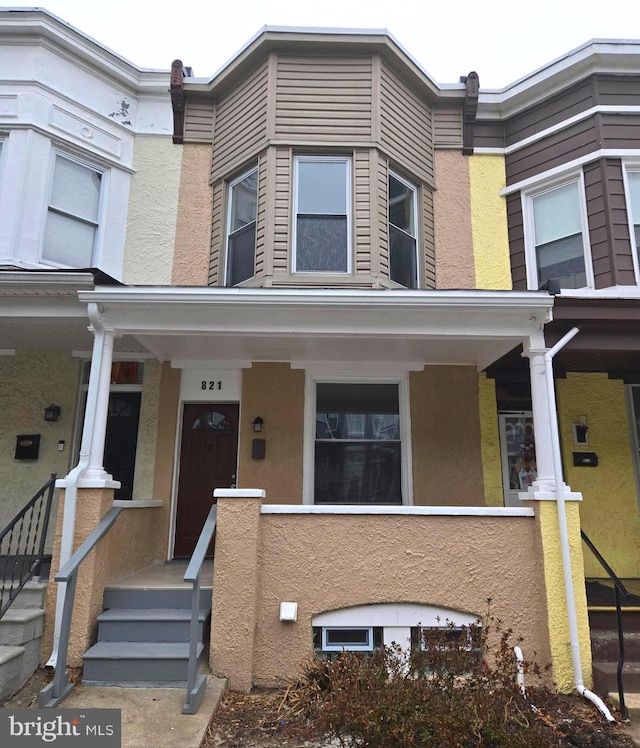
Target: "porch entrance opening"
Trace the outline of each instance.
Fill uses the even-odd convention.
[[[239,405],[235,404],[205,403],[195,404],[189,403],[184,405],[182,428],[174,552],[174,557],[185,557],[191,555],[210,508],[214,502],[213,493],[214,488],[235,487],[236,477]]]
[[[105,441],[104,460],[104,468],[113,478],[121,483],[121,487],[115,490],[114,499],[129,500],[133,498],[133,492],[136,452],[141,403],[141,392],[111,392],[109,396],[108,412]]]
[[[531,411],[519,411],[517,412],[499,412],[499,420],[501,453],[504,499],[504,504],[508,507],[517,507],[522,505],[518,497],[519,493],[526,490],[537,477],[533,415]]]

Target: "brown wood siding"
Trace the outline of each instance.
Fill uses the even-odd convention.
[[[401,166],[413,173],[417,174],[422,181],[433,184],[434,176],[432,113],[428,104],[417,96],[401,78],[383,64],[381,68],[381,103],[380,142],[383,149]]]
[[[546,100],[540,104],[508,119],[505,124],[506,144],[511,145],[521,140],[559,123],[588,109],[594,105],[594,86],[589,78]]]
[[[279,55],[277,67],[275,138],[291,141],[371,141],[372,91],[372,57],[308,57]]]
[[[290,228],[292,207],[291,202],[292,150],[287,147],[277,147],[276,152],[275,197],[273,263],[274,274],[287,274],[289,269]]]
[[[594,117],[589,117],[530,145],[507,155],[505,159],[507,185],[518,182],[593,152],[600,147],[598,140]]]
[[[258,186],[256,228],[255,276],[258,277],[265,275],[265,265],[266,253],[268,250],[266,239],[267,231],[266,231],[268,219],[267,210],[268,173],[267,164],[267,152],[262,152],[258,159]]]
[[[597,94],[597,99],[596,103],[600,105],[631,106],[640,106],[640,76],[636,75],[601,75],[595,76],[595,83]]]
[[[382,154],[377,152],[377,172],[375,176],[377,185],[378,205],[378,231],[379,241],[378,252],[379,272],[382,277],[390,278],[389,257],[388,214],[388,178],[389,166],[388,159]]]
[[[268,68],[266,61],[253,72],[242,84],[220,100],[217,106],[214,129],[212,165],[212,182],[228,175],[229,171],[238,168],[243,158],[247,158],[256,153],[262,143],[266,141]]]
[[[613,149],[636,149],[640,148],[640,114],[604,113],[598,115],[600,123],[602,139],[602,147]]]
[[[584,167],[584,174],[590,242],[596,288],[604,288],[614,285],[626,285],[635,284],[631,245],[629,234],[621,162],[617,159],[602,159]]]
[[[510,254],[511,271],[513,288],[515,290],[526,290],[527,286],[524,231],[522,205],[520,193],[515,193],[507,196],[507,214]]]
[[[424,261],[423,267],[424,277],[424,287],[428,289],[436,289],[435,244],[434,207],[433,193],[430,187],[423,185],[421,192],[423,212],[423,234],[421,244]]]
[[[435,148],[442,147],[462,147],[462,109],[459,107],[438,107],[433,110],[434,144]]]
[[[473,142],[474,148],[505,148],[505,140],[504,123],[500,122],[486,121],[477,120],[474,127],[474,137]]]
[[[369,150],[355,150],[353,160],[354,182],[354,209],[355,263],[354,269],[356,275],[371,275],[371,257],[372,253],[371,228],[372,223],[370,185],[371,176],[370,171]]]
[[[214,102],[195,101],[187,99],[185,103],[185,119],[184,142],[202,142],[211,143],[213,139],[214,109]]]
[[[212,230],[211,237],[211,247],[208,286],[224,285],[224,281],[221,277],[222,267],[224,224],[224,185],[222,180],[213,186]]]

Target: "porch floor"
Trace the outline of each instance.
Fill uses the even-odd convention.
[[[184,582],[183,578],[188,565],[188,560],[177,560],[154,564],[114,581],[108,585],[110,589],[180,589],[184,588],[191,589],[191,585]],[[213,571],[213,560],[208,559],[203,563],[201,575],[201,589],[212,589]]]

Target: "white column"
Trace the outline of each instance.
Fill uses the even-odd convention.
[[[83,478],[91,480],[112,480],[112,476],[106,473],[103,464],[112,365],[114,336],[112,332],[105,331],[102,335],[97,335],[95,339],[96,345],[92,357],[82,442],[83,449],[88,442],[89,464]]]

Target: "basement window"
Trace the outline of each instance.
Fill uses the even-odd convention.
[[[382,646],[383,638],[383,627],[361,627],[313,627],[313,639],[314,649],[317,654],[328,653],[336,653],[345,651],[358,652],[371,652],[376,648]]]

